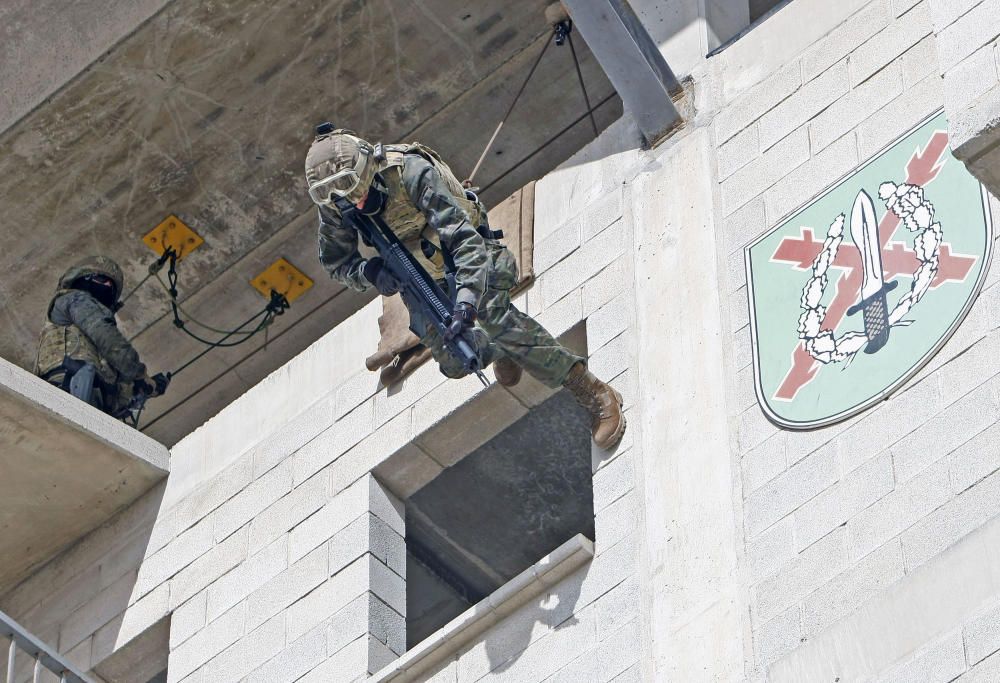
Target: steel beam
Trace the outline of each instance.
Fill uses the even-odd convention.
[[[648,144],[655,144],[680,123],[681,117],[673,103],[672,96],[680,93],[682,88],[660,51],[626,0],[562,0],[573,21],[624,102],[626,108],[636,120]]]

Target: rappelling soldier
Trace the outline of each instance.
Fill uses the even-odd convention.
[[[448,272],[454,281],[454,323],[472,332],[483,368],[492,363],[497,381],[504,386],[517,385],[523,369],[550,388],[565,386],[589,414],[595,444],[609,449],[619,442],[626,428],[621,395],[587,370],[585,359],[572,353],[532,318],[511,304],[510,291],[518,277],[515,259],[487,223],[485,208],[474,193],[465,189],[439,155],[422,144],[373,145],[352,132],[326,123],[318,127],[316,137],[306,156],[305,171],[310,196],[319,210],[319,259],[332,278],[359,292],[372,287],[388,297],[399,292],[399,284],[379,256],[365,259],[359,252],[359,234],[343,222],[335,201],[345,197],[364,214],[378,214],[425,270],[444,287]],[[421,342],[431,350],[443,374],[455,379],[468,373],[465,367],[449,353],[436,329],[428,326]]]
[[[112,259],[102,256],[93,256],[84,259],[65,272],[48,307],[47,321],[42,331],[33,372],[42,378],[101,410],[119,419],[127,417],[134,406],[145,397],[162,395],[169,382],[169,377],[161,374],[150,377],[137,352],[117,327],[115,313],[121,306],[119,298],[123,290],[124,278],[121,268]]]

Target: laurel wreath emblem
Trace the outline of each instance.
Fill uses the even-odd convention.
[[[934,206],[925,198],[923,189],[917,185],[886,182],[879,186],[879,196],[889,210],[901,220],[908,231],[918,233],[913,241],[913,249],[919,265],[913,273],[910,291],[902,297],[889,314],[889,326],[908,326],[914,321],[903,319],[928,291],[939,270],[939,252],[942,241],[942,227],[934,218]],[[850,331],[837,338],[831,330],[822,329],[828,309],[821,304],[829,282],[828,271],[834,261],[843,240],[845,216],[842,212],[830,225],[822,249],[812,263],[813,274],[804,286],[800,302],[803,312],[799,318],[798,335],[811,357],[824,364],[850,361],[870,341],[864,332]]]

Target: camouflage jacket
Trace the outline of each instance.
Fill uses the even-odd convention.
[[[405,153],[400,166],[386,169],[390,207],[406,204],[418,213],[421,222],[435,233],[442,247],[450,251],[456,268],[457,302],[467,302],[478,307],[485,291],[491,262],[484,239],[476,229],[481,217],[470,215],[469,200],[457,196],[439,169],[421,154]],[[358,251],[358,234],[352,229],[343,225],[338,211],[328,207],[319,207],[319,259],[332,278],[353,289],[364,292],[370,285],[361,273],[365,260]],[[383,216],[391,229],[398,234],[405,228],[392,218],[400,212],[387,210]],[[407,241],[404,236],[403,243],[421,261],[419,241]],[[399,172],[401,182],[392,182],[395,172]]]
[[[113,312],[99,302],[87,292],[76,290],[61,290],[52,301],[49,311],[49,322],[59,328],[74,327],[91,342],[101,361],[106,364],[117,373],[119,381],[130,382],[145,375],[146,369],[135,349],[118,329]],[[38,361],[39,369],[43,371],[61,362],[65,352],[72,356],[73,351],[48,347],[43,338]]]

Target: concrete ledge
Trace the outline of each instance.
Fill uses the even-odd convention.
[[[14,585],[31,570],[107,520],[167,476],[169,457],[167,449],[156,441],[98,411],[4,360],[0,360],[0,530],[0,595]]]
[[[414,680],[423,673],[442,663],[488,629],[592,559],[594,555],[593,542],[581,534],[577,535],[440,629],[369,679],[369,683],[403,683]]]

